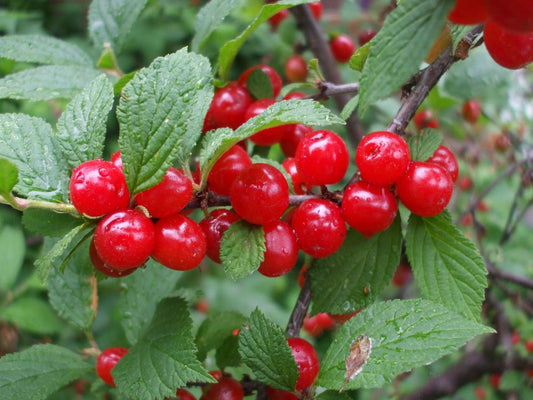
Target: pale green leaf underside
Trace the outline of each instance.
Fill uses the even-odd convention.
[[[25,238],[21,227],[7,224],[1,225],[0,223],[0,254],[2,254],[2,264],[0,278],[0,291],[6,293],[10,289],[11,289],[17,278],[23,263],[26,249]]]
[[[211,0],[199,11],[195,18],[194,27],[195,33],[191,43],[191,50],[197,52],[201,49],[203,45],[212,32],[216,29],[229,13],[237,6],[238,6],[241,0]]]
[[[361,335],[365,335],[373,341],[370,355],[360,374],[347,384],[346,389],[381,387],[399,374],[430,363],[445,355],[453,352],[477,335],[494,332],[491,328],[481,325],[428,300],[416,299],[414,300],[398,300],[376,303],[361,312],[342,326],[322,361],[318,384],[327,388],[339,390],[345,381],[345,361],[349,354],[351,342]]]
[[[57,334],[65,328],[63,323],[59,319],[48,302],[36,297],[22,297],[12,302],[0,311],[0,317],[4,320],[8,321],[22,331],[39,335],[50,335]]]

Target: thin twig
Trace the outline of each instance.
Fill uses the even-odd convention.
[[[303,322],[308,310],[311,300],[311,295],[309,279],[306,278],[300,292],[299,296],[291,314],[286,330],[287,335],[290,337],[299,337]]]

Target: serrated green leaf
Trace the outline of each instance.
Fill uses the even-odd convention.
[[[51,307],[50,304],[37,297],[23,297],[15,300],[0,311],[0,318],[8,321],[15,325],[22,331],[40,335],[48,335],[60,333],[65,326],[60,321]]]
[[[459,43],[464,37],[465,35],[473,29],[473,26],[463,25],[452,25],[450,32],[450,34],[452,38],[453,48],[453,52],[455,52]]]
[[[25,70],[5,76],[4,78],[0,79],[0,98],[22,99],[31,101],[50,100],[58,98],[71,98],[81,91],[84,87],[101,73],[97,70],[89,67],[75,66],[52,65],[50,66],[41,66]]]
[[[250,224],[242,219],[232,224],[224,234],[221,242],[220,251],[220,256],[226,275],[233,279],[243,278],[258,269],[264,258],[264,252],[266,251],[264,230],[262,226]]]
[[[195,34],[191,42],[191,50],[194,52],[198,52],[203,46],[203,45],[210,35],[222,22],[230,12],[240,4],[241,0],[211,0],[204,6],[200,10],[196,16],[194,23]]]
[[[57,141],[70,167],[74,168],[86,161],[102,157],[105,138],[107,118],[113,104],[113,87],[105,75],[101,75],[93,81],[67,105],[66,109],[62,114],[57,123]]]
[[[360,335],[365,335],[371,339],[372,345],[370,354],[360,373],[347,383],[346,389],[381,387],[399,374],[433,362],[443,356],[455,352],[458,348],[477,335],[494,332],[492,328],[474,322],[436,303],[421,299],[413,300],[396,300],[377,303],[362,311],[343,325],[321,362],[318,384],[329,389],[339,390],[345,382],[346,360],[350,352],[350,344]]]
[[[287,343],[283,330],[277,325],[265,317],[257,308],[250,316],[247,326],[240,331],[239,336],[239,352],[244,363],[253,370],[255,375],[258,380],[272,387],[284,390],[293,391],[298,377],[298,370],[290,349]]]
[[[353,70],[361,72],[363,69],[367,59],[370,51],[371,43],[369,42],[364,45],[356,50],[356,52],[352,56],[349,61],[349,65]]]
[[[341,112],[340,117],[344,120],[346,120],[352,115],[356,108],[359,103],[359,95],[356,95],[349,100],[343,108]]]
[[[164,298],[172,293],[181,274],[177,271],[172,270],[161,265],[150,259],[146,264],[145,268],[137,270],[135,273],[123,278],[119,304],[120,314],[120,321],[125,333],[126,337],[131,344],[135,344],[146,329],[150,321],[156,310],[157,304]]]
[[[42,35],[21,35],[9,35],[0,37],[0,57],[18,61],[43,64],[68,65],[79,65],[88,66],[94,63],[89,56],[77,46],[56,38]]]
[[[30,232],[44,236],[57,237],[65,235],[81,223],[80,219],[68,214],[59,214],[48,210],[36,208],[30,208],[23,211],[22,222],[25,228]]]
[[[41,119],[22,114],[0,114],[0,156],[14,163],[19,168],[19,181],[13,190],[18,193],[32,199],[38,199],[52,201],[66,201],[68,196],[69,172],[63,156],[53,137],[52,128],[48,123]]]
[[[248,76],[246,83],[246,87],[249,93],[256,99],[269,98],[273,98],[273,89],[272,84],[269,77],[263,70],[259,69],[254,69]]]
[[[298,5],[312,2],[312,0],[282,0],[273,4],[265,4],[263,6],[258,14],[239,36],[232,40],[225,43],[221,49],[219,54],[218,63],[219,74],[222,79],[226,79],[232,64],[238,51],[251,34],[264,22],[268,20],[271,16],[284,9]]]
[[[53,266],[47,280],[48,294],[50,303],[60,316],[76,327],[85,331],[89,330],[96,316],[97,293],[95,291],[96,279],[94,275],[95,270],[89,258],[89,241],[86,241],[72,257],[67,264],[65,270],[61,271],[58,265]]]
[[[195,341],[198,348],[198,357],[200,360],[204,360],[208,351],[219,348],[227,338],[233,336],[232,334],[235,329],[241,328],[246,321],[246,317],[239,313],[234,311],[226,311],[211,315],[206,319],[202,323],[198,329]]]
[[[3,356],[0,360],[0,397],[4,400],[43,400],[63,386],[93,370],[95,366],[81,360],[79,356],[66,348],[50,344],[40,344],[23,351]]]
[[[228,367],[237,367],[241,365],[242,361],[240,355],[238,351],[238,346],[239,340],[237,335],[231,335],[225,339],[221,345],[217,349],[215,355],[216,365],[222,370]]]
[[[410,216],[406,237],[406,251],[417,283],[421,290],[422,295],[426,298],[444,305],[449,309],[457,312],[474,321],[480,321],[481,305],[484,298],[484,292],[487,285],[487,271],[482,258],[472,242],[465,237],[452,223],[449,212],[445,211],[434,217],[424,218],[414,215]]]
[[[400,261],[402,238],[400,219],[396,218],[392,225],[385,231],[378,233],[367,239],[354,230],[349,230],[342,246],[334,255],[324,259],[317,259],[309,271],[313,304],[313,313],[323,312],[342,313],[348,313],[364,307],[374,302],[382,293],[383,288],[389,284]]]
[[[454,2],[450,0],[428,0],[424,1],[414,0],[404,0],[387,17],[384,25],[373,39],[360,81],[360,110],[362,114],[376,101],[384,98],[394,91],[400,88],[417,70],[445,23],[448,14],[453,6]]]
[[[6,224],[2,226],[0,223],[0,254],[2,254],[2,264],[0,276],[0,291],[6,292],[11,289],[17,278],[24,261],[26,246],[23,232],[20,226],[14,226]]]
[[[156,398],[173,397],[177,388],[185,386],[187,382],[214,382],[214,380],[196,358],[196,349],[191,331],[192,323],[186,302],[179,298],[167,298],[160,303],[146,332],[143,336],[116,365],[112,372],[115,382],[120,392],[127,396],[140,400],[152,400]]]
[[[0,195],[7,198],[11,195],[11,192],[19,180],[18,177],[18,169],[16,165],[10,161],[4,158],[0,158]]]
[[[90,36],[98,48],[103,49],[107,44],[117,52],[121,49],[125,42],[128,34],[135,23],[146,4],[147,0],[93,0],[89,8],[88,19],[88,28]]]
[[[440,132],[429,130],[430,131],[425,131],[421,134],[414,136],[410,137],[407,141],[410,151],[411,156],[411,160],[416,161],[425,161],[432,156],[442,142],[442,135]]]
[[[164,57],[157,58],[148,68],[141,69],[124,88],[121,100],[117,110],[117,116],[120,123],[120,134],[119,141],[124,171],[130,192],[134,194],[154,186],[161,181],[166,171],[177,157],[182,163],[189,157],[201,134],[204,119],[213,95],[211,71],[208,58],[182,50]]]
[[[126,85],[127,83],[131,81],[137,72],[138,71],[134,71],[124,75],[115,83],[113,89],[115,97],[116,96],[120,96],[122,92],[122,90]]]

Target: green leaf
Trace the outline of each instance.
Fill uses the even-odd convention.
[[[205,42],[213,31],[218,27],[229,13],[240,4],[240,0],[211,0],[204,6],[200,10],[196,16],[194,23],[195,34],[191,42],[191,50],[194,52],[198,52],[203,46]]]
[[[96,316],[97,297],[96,288],[96,279],[94,275],[95,270],[89,258],[89,241],[87,241],[73,255],[67,264],[65,270],[62,272],[58,265],[53,266],[48,277],[47,284],[50,303],[60,316],[76,327],[85,331],[89,331]]]
[[[62,387],[71,382],[94,370],[94,365],[82,361],[78,355],[65,348],[50,344],[40,344],[20,352],[6,355],[0,359],[0,397],[4,400],[43,400]]]
[[[385,231],[378,233],[367,239],[354,230],[349,230],[342,246],[335,254],[327,258],[315,260],[309,272],[313,302],[313,313],[321,312],[344,313],[351,312],[366,306],[374,302],[376,298],[382,295],[383,288],[389,284],[400,261],[402,238],[400,219],[396,218],[392,225]]]
[[[402,86],[417,70],[445,23],[447,16],[453,5],[454,1],[432,0],[421,1],[417,0],[404,0],[397,8],[388,15],[384,25],[373,39],[360,81],[360,110],[362,115],[374,101],[384,98]]]
[[[20,99],[32,101],[49,100],[60,98],[71,98],[81,91],[84,87],[101,73],[97,70],[89,67],[75,66],[52,65],[50,66],[41,66],[25,70],[5,76],[4,78],[0,79],[0,98]]]
[[[81,223],[80,219],[68,214],[61,214],[48,210],[36,208],[30,208],[23,211],[22,222],[25,228],[30,232],[44,236],[58,237],[66,234]]]
[[[242,219],[232,224],[224,234],[221,242],[220,251],[220,257],[226,273],[231,279],[243,278],[258,269],[260,264],[263,260],[266,249],[264,231],[262,226],[250,224]]]
[[[340,117],[344,120],[346,120],[352,115],[359,103],[359,95],[356,95],[349,100],[343,108],[341,112]]]
[[[204,320],[198,329],[195,341],[198,348],[198,357],[201,361],[205,359],[208,351],[219,348],[227,338],[232,336],[234,330],[242,327],[246,321],[246,317],[239,313],[234,311],[225,311],[210,316]]]
[[[11,289],[18,276],[24,260],[26,247],[24,235],[20,226],[14,226],[6,224],[2,226],[0,223],[0,254],[2,254],[2,264],[0,276],[0,291],[6,292]]]
[[[349,61],[349,67],[359,72],[363,71],[364,67],[370,51],[371,43],[369,42],[364,45],[356,50],[356,51],[352,56]]]
[[[245,29],[241,34],[234,39],[225,43],[220,51],[218,61],[219,74],[222,79],[226,79],[228,75],[231,65],[234,60],[236,55],[244,43],[253,32],[264,22],[268,20],[271,16],[284,9],[298,5],[312,2],[312,0],[283,0],[273,4],[265,4],[254,19]]]
[[[201,134],[204,118],[213,95],[212,79],[209,61],[205,57],[182,50],[164,57],[157,58],[148,68],[141,69],[124,88],[121,100],[117,110],[117,116],[120,123],[120,133],[119,142],[124,170],[130,191],[134,194],[152,187],[161,181],[166,171],[177,157],[182,163],[189,157]]]
[[[351,400],[352,398],[351,396],[346,393],[340,393],[337,391],[326,391],[321,393],[321,394],[317,396],[317,400]]]
[[[108,45],[117,52],[121,49],[125,42],[128,34],[135,23],[146,4],[147,0],[93,0],[90,6],[88,17],[89,22],[88,25],[89,33],[97,48],[102,49]]]
[[[350,352],[350,344],[361,335],[366,335],[372,342],[371,352],[360,373],[347,383],[346,389],[381,387],[396,376],[413,368],[429,364],[443,356],[454,352],[472,338],[481,334],[494,332],[493,329],[474,322],[435,303],[421,299],[413,300],[396,300],[377,303],[362,311],[343,325],[322,360],[318,384],[329,389],[339,390],[345,382],[346,360]]]
[[[270,79],[266,73],[260,69],[254,69],[249,75],[247,79],[246,84],[247,89],[252,96],[256,99],[269,98],[273,98],[273,88]]]
[[[69,172],[63,156],[57,144],[54,140],[51,126],[43,120],[23,114],[0,114],[0,156],[14,163],[19,168],[19,181],[14,190],[18,193],[32,199],[38,199],[52,201],[64,201],[68,198]]]
[[[452,25],[451,29],[450,34],[452,38],[453,48],[453,52],[455,52],[459,43],[465,36],[468,33],[473,29],[473,26],[463,25]]]
[[[107,117],[113,105],[113,87],[105,75],[100,75],[70,102],[58,121],[57,126],[57,141],[70,167],[74,168],[86,161],[102,157],[106,130]]]
[[[238,336],[232,335],[227,337],[217,349],[215,354],[216,364],[220,369],[224,369],[228,367],[237,367],[241,365],[242,361],[240,355],[238,351],[238,345],[239,341]]]
[[[129,73],[122,76],[114,85],[113,91],[115,96],[120,96],[122,92],[122,90],[126,85],[127,83],[131,81],[137,72],[138,71],[134,71]]]
[[[150,260],[146,263],[146,267],[138,270],[134,273],[122,279],[122,290],[120,296],[119,306],[120,312],[120,321],[125,333],[126,337],[131,344],[135,344],[147,328],[150,321],[156,310],[157,304],[164,298],[170,295],[174,289],[178,280],[181,275],[179,272],[166,268],[152,260]]]
[[[150,324],[145,334],[116,365],[112,372],[115,382],[120,392],[127,396],[140,400],[151,400],[155,398],[174,397],[176,388],[185,386],[187,382],[214,382],[214,380],[196,358],[196,351],[191,330],[192,323],[186,302],[179,298],[167,298],[160,303]]]
[[[32,333],[39,335],[50,335],[58,333],[64,329],[64,325],[60,321],[51,307],[50,304],[36,297],[23,297],[15,300],[0,311],[0,318],[7,320],[18,327],[22,331]]]
[[[416,161],[425,161],[431,157],[440,145],[442,141],[442,135],[440,132],[429,130],[418,135],[410,137],[407,141],[410,150],[411,156],[411,160]]]
[[[11,197],[11,192],[19,180],[18,177],[18,169],[16,165],[10,161],[4,158],[0,158],[0,195],[6,198]]]
[[[465,237],[452,223],[449,212],[445,211],[434,217],[424,218],[414,215],[410,216],[406,237],[406,251],[413,270],[415,279],[424,297],[444,305],[451,310],[455,311],[474,321],[480,321],[481,304],[484,298],[484,292],[487,285],[487,271],[482,258],[472,242]]]
[[[258,380],[272,387],[293,392],[298,375],[298,370],[282,329],[264,316],[257,308],[250,316],[248,326],[240,330],[239,337],[239,352],[245,364],[251,368]]]
[[[44,64],[67,65],[77,65],[88,66],[94,64],[89,56],[77,46],[52,37],[40,35],[29,35],[10,35],[0,37],[0,57],[6,58],[17,61]]]

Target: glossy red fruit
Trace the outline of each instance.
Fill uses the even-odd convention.
[[[363,310],[364,309],[360,309],[349,313],[339,314],[329,314],[334,321],[341,324],[346,322]]]
[[[533,339],[527,339],[525,342],[525,346],[528,351],[528,352],[533,353]]]
[[[99,159],[95,159],[83,163],[74,169],[69,183],[70,197],[73,205],[80,213],[92,217],[99,217],[122,208],[126,208],[129,203],[129,193],[123,172],[112,163]]]
[[[232,184],[241,172],[252,164],[252,160],[246,151],[240,146],[234,145],[219,158],[213,166],[207,178],[209,189],[222,196],[229,196]]]
[[[246,88],[234,82],[231,83],[217,91],[213,98],[208,111],[208,115],[211,120],[207,126],[212,129],[214,128],[227,127],[235,129],[241,125],[245,120],[245,111],[253,101],[253,99],[246,89]]]
[[[265,129],[258,132],[251,136],[249,139],[257,145],[268,146],[275,144],[284,138],[286,124],[274,127]],[[251,104],[246,111],[245,116],[246,121],[262,113],[269,107],[275,103],[276,100],[264,98],[256,101]]]
[[[283,138],[279,141],[282,151],[286,157],[294,157],[297,148],[302,139],[307,135],[313,132],[313,129],[303,124],[287,124],[289,125],[284,125],[285,129],[285,134]]]
[[[242,386],[238,381],[233,378],[229,377],[222,377],[217,383],[211,384],[203,395],[201,399],[206,400],[242,400],[244,397],[244,392]]]
[[[298,284],[300,288],[302,288],[305,282],[307,271],[307,267],[304,265],[303,265],[300,270],[298,276]]]
[[[137,204],[144,207],[153,218],[160,218],[172,215],[182,210],[187,204],[191,198],[193,193],[192,183],[182,170],[170,167],[167,171],[163,179],[160,183],[153,187],[137,194],[134,198]]]
[[[459,172],[459,166],[457,160],[455,156],[446,146],[440,145],[431,157],[426,162],[433,163],[439,165],[445,169],[449,173],[452,180],[455,183],[457,180]]]
[[[132,209],[127,209],[118,211],[108,215],[98,222],[94,236],[94,241],[97,252],[106,265],[114,269],[128,270],[132,268],[141,266],[149,257],[154,246],[154,226],[151,220],[142,213]]]
[[[282,216],[288,206],[289,200],[289,187],[282,173],[274,167],[263,163],[257,163],[250,166],[241,172],[231,187],[230,196],[231,203],[234,209],[239,216],[252,224],[264,225],[277,220]]]
[[[201,220],[199,224],[203,231],[206,239],[206,255],[212,260],[220,264],[220,244],[224,233],[229,227],[233,223],[240,219],[236,214],[229,210],[225,209],[214,209],[209,215],[209,216]]]
[[[487,49],[492,58],[500,65],[509,69],[519,69],[524,67],[533,62],[533,32],[529,33],[518,33],[506,30],[496,23],[492,21],[486,21],[484,29],[484,41]]]
[[[396,198],[386,187],[373,185],[360,181],[349,185],[344,192],[341,207],[342,217],[348,225],[359,232],[364,236],[368,238],[379,232],[383,231],[391,225],[397,213],[398,207]]]
[[[300,249],[309,255],[316,258],[321,258],[330,256],[338,250],[344,241],[346,234],[346,226],[341,214],[340,208],[334,203],[330,201],[321,199],[309,199],[300,204],[294,213],[292,220],[292,226],[295,232]]]
[[[462,176],[458,181],[458,186],[460,190],[466,191],[471,189],[473,185],[471,178],[468,176]]]
[[[257,69],[262,70],[269,78],[272,86],[273,94],[273,98],[277,97],[281,90],[282,80],[279,74],[271,67],[265,64],[260,64],[249,68],[246,70],[239,76],[238,81],[240,85],[246,88],[247,79],[251,72]]]
[[[463,25],[470,25],[482,23],[488,19],[488,13],[485,4],[485,0],[456,0],[454,8],[449,12],[448,18],[452,23]]]
[[[294,194],[305,194],[306,192],[304,185],[304,181],[302,177],[299,173],[297,169],[295,159],[291,157],[285,159],[282,163],[282,165],[289,175],[290,175],[292,182]]]
[[[128,269],[124,270],[118,269],[114,269],[107,266],[98,254],[94,242],[94,238],[90,242],[89,253],[90,259],[94,267],[105,275],[109,277],[117,278],[122,277],[129,275],[134,272],[137,268]]]
[[[397,287],[401,287],[407,283],[411,278],[412,274],[412,270],[409,266],[404,264],[400,264],[397,268],[393,277],[392,281],[393,285]]]
[[[362,46],[369,42],[377,33],[378,32],[374,29],[368,29],[361,31],[358,35],[358,41],[360,46]]]
[[[306,316],[303,323],[303,328],[309,335],[313,337],[317,337],[321,335],[324,331],[332,329],[335,325],[335,320],[327,313],[318,313],[312,317]]]
[[[206,253],[206,240],[203,231],[197,223],[184,215],[178,214],[160,219],[155,225],[155,243],[152,254],[152,257],[157,261],[168,268],[183,271],[189,270],[199,266]]]
[[[306,60],[300,55],[292,55],[286,62],[284,66],[284,70],[286,78],[290,82],[302,82],[306,80],[308,73]]]
[[[449,202],[453,192],[453,182],[448,172],[438,165],[426,162],[415,161],[411,162],[405,174],[396,183],[397,194],[404,205],[413,213],[420,216],[427,217],[436,215],[443,211]]]
[[[257,270],[263,275],[270,277],[277,277],[286,274],[295,266],[298,256],[299,249],[297,243],[296,238],[292,229],[289,225],[281,221],[275,221],[264,226],[265,242],[266,250],[264,254],[264,259]]]
[[[308,4],[308,5],[312,13],[317,21],[321,19],[323,11],[323,7],[321,1],[316,1],[314,2]]]
[[[284,9],[270,17],[268,21],[273,31],[277,30],[279,24],[289,16],[289,11],[286,9]]]
[[[199,313],[203,313],[204,314],[208,312],[209,308],[209,302],[204,298],[205,299],[201,299],[195,304],[195,308]]]
[[[177,389],[176,394],[176,396],[177,400],[196,400],[195,396],[190,393],[189,391],[182,389]]]
[[[410,160],[410,153],[409,148],[405,140],[398,135],[385,131],[378,131],[366,135],[359,144],[356,150],[356,154],[355,161],[363,180],[372,184],[380,186],[388,186],[396,182],[405,171]]]
[[[330,40],[330,47],[335,60],[341,63],[345,63],[349,61],[351,57],[354,53],[356,49],[356,46],[352,38],[347,35],[341,34]]]
[[[349,154],[346,144],[342,138],[333,132],[326,130],[319,130],[304,136],[298,146],[294,157],[298,171],[308,185],[320,185],[335,184],[342,180],[348,168],[349,162]]]
[[[416,113],[413,120],[418,130],[427,129],[425,128],[437,129],[439,126],[439,120],[431,110],[421,110]]]
[[[475,124],[478,120],[481,114],[481,108],[479,104],[480,103],[475,100],[471,99],[465,102],[462,107],[462,115],[464,119],[468,122],[472,124]]]
[[[115,165],[115,166],[121,170],[123,169],[122,159],[121,158],[121,154],[120,149],[112,154],[110,158],[110,162]]]
[[[290,392],[272,388],[267,386],[266,393],[267,391],[267,399],[270,400],[297,400],[298,398],[296,395]]]
[[[111,374],[111,371],[122,357],[128,353],[128,349],[120,347],[112,347],[104,350],[99,354],[96,360],[96,372],[103,381],[109,385],[114,387],[115,383],[113,378]]]
[[[530,0],[485,0],[485,4],[489,17],[493,22],[498,24],[505,29],[518,32],[533,32],[533,2]]]
[[[317,354],[313,346],[305,340],[300,338],[288,338],[287,341],[298,368],[299,375],[295,389],[299,391],[312,385],[318,375],[319,369],[319,362]]]
[[[500,389],[499,388],[501,378],[501,374],[497,373],[494,373],[490,375],[489,380],[491,386],[496,390]]]

